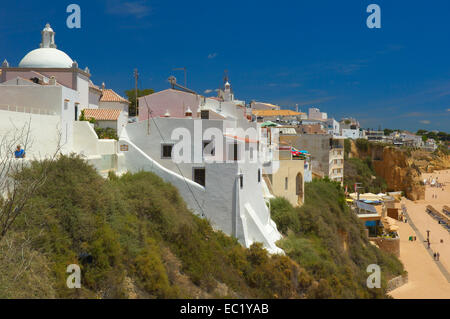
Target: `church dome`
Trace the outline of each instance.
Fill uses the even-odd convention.
[[[55,33],[48,23],[47,23],[45,27],[41,32],[42,36],[42,41],[39,48],[34,50],[30,52],[23,58],[19,64],[19,67],[26,68],[72,68],[73,60],[64,52],[56,48],[55,39]]]
[[[30,52],[23,58],[19,64],[19,67],[26,68],[72,68],[73,60],[64,52],[55,48],[40,48],[34,50]]]

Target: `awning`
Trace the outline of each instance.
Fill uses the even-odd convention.
[[[270,121],[267,121],[263,123],[262,122],[261,127],[275,127],[279,125],[275,123]]]

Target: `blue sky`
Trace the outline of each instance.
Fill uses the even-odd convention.
[[[0,60],[5,58],[15,67],[25,54],[39,45],[41,30],[48,21],[55,31],[58,48],[69,54],[83,68],[88,65],[96,84],[103,82],[122,94],[124,90],[134,87],[133,70],[137,66],[141,75],[139,87],[160,90],[168,88],[167,77],[173,74],[183,83],[183,72],[171,69],[185,66],[188,70],[188,86],[200,93],[217,88],[222,82],[224,68],[228,70],[236,97],[240,99],[264,101],[291,107],[298,103],[302,111],[312,106],[319,107],[338,119],[344,116],[354,116],[366,127],[399,128],[413,130],[420,128],[450,131],[450,0],[423,1],[385,0],[246,1],[106,0],[36,1],[3,1],[0,13]],[[81,6],[81,29],[68,29],[66,8],[71,2]],[[368,29],[366,7],[374,2],[381,7],[381,29]]]

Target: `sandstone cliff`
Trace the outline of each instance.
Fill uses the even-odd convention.
[[[422,172],[430,173],[435,171],[440,170],[450,169],[450,155],[447,155],[441,152],[432,153],[421,150],[413,151],[411,156],[415,164],[420,170]]]
[[[349,157],[357,157],[363,159],[369,157],[372,159],[373,167],[377,174],[385,179],[388,186],[388,191],[403,191],[408,199],[415,200],[424,199],[425,192],[424,187],[420,182],[420,176],[421,172],[410,152],[406,150],[394,147],[386,146],[380,144],[364,143],[363,148],[352,141]]]

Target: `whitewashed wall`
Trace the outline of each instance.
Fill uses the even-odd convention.
[[[59,116],[51,115],[45,115],[29,114],[20,112],[0,111],[0,138],[6,137],[10,136],[30,123],[30,130],[31,144],[25,149],[28,158],[40,158],[53,155],[57,149],[58,145],[58,137],[60,133],[61,122]],[[68,152],[70,149],[66,147],[62,151]],[[24,144],[26,142],[21,140],[20,144]],[[12,153],[15,150],[11,150]]]
[[[215,228],[220,230],[229,235],[235,236],[244,246],[248,247],[255,242],[262,242],[270,253],[282,253],[282,250],[275,246],[275,242],[281,238],[275,224],[270,218],[270,214],[263,197],[263,185],[258,182],[258,174],[259,164],[246,162],[181,164],[177,167],[171,160],[161,160],[160,148],[161,138],[157,138],[160,131],[166,141],[170,141],[170,136],[172,129],[182,124],[188,127],[193,124],[194,120],[168,119],[157,119],[159,132],[155,126],[151,126],[151,136],[147,135],[147,121],[129,125],[124,129],[119,142],[119,146],[128,146],[128,151],[122,152],[124,158],[119,161],[119,172],[131,171],[136,172],[140,170],[151,171],[176,186],[190,209],[200,216],[207,218]],[[193,167],[205,167],[206,173],[205,188],[191,180]],[[243,188],[240,187],[239,178],[243,174]],[[220,125],[209,120],[209,125]]]

